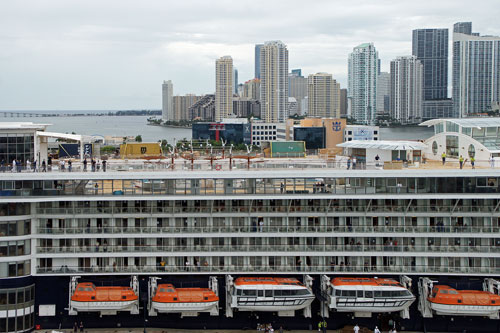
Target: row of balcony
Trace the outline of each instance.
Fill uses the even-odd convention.
[[[358,212],[362,213],[371,212],[404,212],[427,213],[448,213],[453,212],[470,213],[480,212],[485,213],[500,212],[497,206],[457,206],[453,205],[445,206],[412,205],[408,206],[399,205],[387,206],[379,206],[375,205],[365,206],[335,206],[337,205],[323,206],[312,205],[304,206],[247,206],[225,207],[131,207],[124,208],[120,207],[91,207],[87,208],[83,207],[67,208],[37,208],[37,213],[49,215],[56,214],[60,215],[89,214],[168,214],[185,213],[196,214],[219,213],[282,213],[293,212],[302,213],[315,212],[319,213],[340,212]]]
[[[165,252],[178,253],[192,252],[196,253],[225,252],[230,252],[234,253],[239,252],[247,253],[258,252],[367,252],[383,252],[396,253],[400,252],[409,253],[481,253],[500,253],[500,246],[462,246],[458,245],[454,246],[430,245],[423,246],[417,245],[244,245],[230,246],[206,245],[184,246],[120,246],[95,245],[91,246],[51,247],[37,247],[37,253],[43,254],[48,253],[54,254],[59,253],[71,253],[75,254],[84,253],[101,253],[105,252],[112,253],[161,253]]]
[[[274,266],[268,265],[259,265],[254,266],[250,265],[238,266],[234,265],[202,266],[149,265],[135,266],[94,266],[88,267],[63,265],[59,267],[36,267],[37,274],[79,274],[90,273],[94,274],[125,273],[187,273],[191,274],[200,273],[224,273],[247,273],[251,274],[256,273],[273,273],[294,274],[302,272],[309,272],[317,274],[327,274],[333,272],[362,273],[381,274],[415,274],[419,273],[434,274],[438,273],[457,274],[500,274],[500,267],[458,267],[415,265],[378,265],[374,266],[370,265],[330,265],[300,266],[302,267],[279,265]]]
[[[38,227],[36,231],[40,234],[66,234],[70,235],[95,234],[177,234],[215,233],[217,234],[224,233],[315,233],[383,233],[441,233],[446,234],[475,233],[479,234],[486,233],[500,233],[500,227],[486,226],[262,226],[257,225],[251,226],[191,227],[87,227],[65,228],[46,228]]]

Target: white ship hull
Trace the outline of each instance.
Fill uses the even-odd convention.
[[[341,298],[332,300],[329,305],[330,309],[334,309],[338,312],[349,312],[382,313],[397,312],[408,308],[415,300],[415,298],[407,299],[386,299],[378,301],[357,299],[347,299],[349,300]]]
[[[194,312],[203,312],[211,310],[214,307],[218,305],[218,301],[211,302],[196,302],[174,303],[152,302],[152,306],[157,312],[164,313],[171,313]]]
[[[108,301],[100,302],[96,301],[92,302],[85,302],[75,301],[71,300],[71,305],[76,311],[85,312],[89,312],[112,311],[125,311],[130,310],[137,306],[139,300],[123,301]]]
[[[490,316],[498,314],[500,310],[500,305],[496,306],[491,306],[469,305],[454,305],[442,304],[430,302],[431,309],[435,311],[439,315],[454,315],[477,316]]]
[[[314,299],[314,297],[306,299],[305,298],[293,299],[289,299],[281,301],[274,298],[255,299],[251,299],[244,297],[240,297],[237,302],[233,302],[233,307],[241,311],[252,311],[273,312],[277,312],[294,311],[303,309],[311,304]]]

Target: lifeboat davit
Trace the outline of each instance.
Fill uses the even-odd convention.
[[[90,312],[115,313],[118,311],[130,311],[138,306],[138,296],[131,287],[115,287],[111,286],[101,287],[96,287],[93,283],[86,282],[82,283],[78,283],[72,296],[71,297],[71,307],[78,312]]]
[[[362,316],[365,312],[369,316],[373,313],[384,313],[400,311],[406,309],[414,302],[416,298],[409,290],[393,279],[379,278],[350,278],[338,277],[331,280],[332,289],[331,290],[329,307],[339,312],[354,312]]]
[[[171,284],[159,284],[155,294],[152,298],[152,306],[155,311],[162,313],[174,313],[197,312],[204,312],[209,310],[218,305],[219,297],[215,294],[213,290],[206,288],[176,288]]]
[[[311,290],[294,278],[251,277],[240,277],[235,280],[233,290],[231,307],[236,308],[241,311],[275,311],[283,313],[303,309],[312,303],[315,297]]]
[[[445,285],[437,285],[432,288],[432,293],[428,298],[431,309],[435,311],[437,315],[455,315],[478,316],[490,316],[498,314],[500,310],[500,296],[487,291],[469,290],[457,290]]]

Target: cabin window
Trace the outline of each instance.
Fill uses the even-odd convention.
[[[94,300],[95,300],[95,296],[91,296],[91,299]]]
[[[491,300],[491,304],[495,304],[496,301],[495,300]]]
[[[335,290],[335,296],[341,296],[341,290]]]
[[[166,290],[164,288],[160,288],[160,292],[165,292]]]
[[[444,294],[448,294],[448,291],[446,290],[440,290],[440,293]]]
[[[462,300],[458,299],[457,302],[458,303],[462,303]]]
[[[170,292],[174,292],[174,289],[167,289],[167,292],[172,293]]]
[[[84,288],[80,287],[79,286],[78,291],[84,291]]]
[[[459,293],[457,291],[453,290],[449,290],[449,294],[452,294],[456,295]]]
[[[266,290],[265,293],[265,297],[272,297],[273,295],[273,294],[272,290]]]
[[[374,294],[375,298],[380,298],[384,297],[382,295],[382,291],[374,291]]]
[[[126,299],[127,297],[126,296],[122,296],[122,299]]]
[[[356,291],[354,290],[343,290],[342,292],[342,296],[347,297],[356,297]]]
[[[280,290],[274,290],[274,296],[282,296],[282,291]]]
[[[357,290],[357,292],[356,293],[358,298],[363,298],[363,291],[361,290]]]
[[[264,296],[264,292],[265,291],[261,290],[256,291],[258,292],[257,297],[263,297]]]
[[[93,291],[93,289],[91,288],[85,288],[85,291]]]
[[[282,290],[282,296],[291,296],[291,290]]]
[[[176,301],[178,300],[177,297],[174,297],[173,300]]]
[[[208,301],[208,297],[204,297],[204,300]]]
[[[296,295],[309,295],[309,290],[307,289],[301,289],[296,291]]]
[[[368,298],[373,298],[373,291],[365,291],[365,297]]]
[[[236,295],[240,296],[244,293],[243,292],[241,289],[236,289]]]

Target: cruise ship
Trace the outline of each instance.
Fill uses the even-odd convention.
[[[290,329],[309,329],[324,317],[330,330],[350,325],[389,327],[389,323],[396,323],[399,330],[456,331],[461,330],[495,332],[500,324],[498,300],[500,269],[500,171],[494,166],[495,156],[474,168],[459,169],[457,162],[433,162],[433,138],[414,149],[413,156],[429,156],[425,167],[417,162],[371,163],[369,149],[345,147],[347,154],[360,154],[356,169],[347,169],[346,164],[319,159],[263,159],[259,162],[219,160],[216,167],[205,161],[198,163],[128,164],[124,161],[109,162],[107,172],[84,172],[76,162],[72,173],[54,169],[48,172],[14,172],[3,165],[0,179],[0,332],[21,332],[36,329],[71,328],[75,322],[83,322],[86,327],[161,327],[194,329],[213,328],[255,328],[258,323],[270,323]],[[23,146],[26,160],[42,154],[47,134],[44,127],[20,123],[1,130],[0,140],[6,138],[6,145]],[[383,150],[387,143],[381,142],[374,148]],[[465,135],[461,123],[456,136]],[[474,150],[487,149],[478,144]]]

